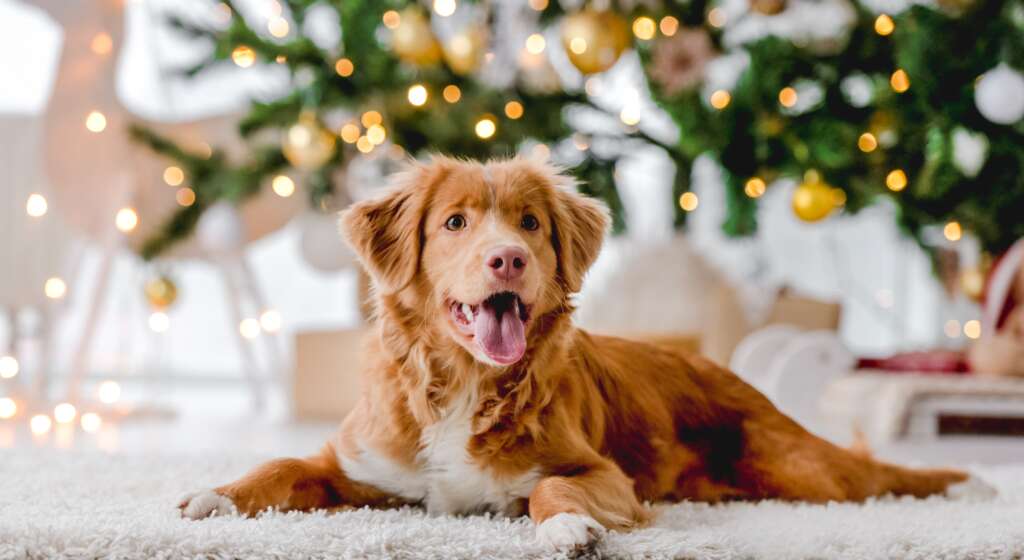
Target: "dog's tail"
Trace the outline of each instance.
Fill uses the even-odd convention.
[[[908,495],[921,498],[936,494],[946,493],[954,485],[965,483],[971,477],[967,472],[951,469],[921,469],[909,468],[876,461],[868,459],[875,463],[881,486],[879,494],[891,493],[897,495]]]

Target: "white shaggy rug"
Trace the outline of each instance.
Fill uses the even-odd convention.
[[[1,450],[0,455],[0,558],[439,558],[557,558],[533,542],[533,528],[527,519],[429,517],[421,510],[376,511],[362,510],[336,514],[267,514],[257,519],[215,518],[202,521],[182,520],[175,506],[182,494],[234,479],[261,459],[246,456],[218,459],[177,456],[113,456],[92,452]],[[1007,559],[1024,557],[1024,466],[983,469],[975,471],[1002,491],[998,499],[986,501],[883,499],[864,504],[796,505],[772,502],[715,506],[688,504],[656,507],[657,518],[651,527],[626,534],[611,533],[584,556],[611,558],[816,558],[863,559],[898,558],[934,558]]]

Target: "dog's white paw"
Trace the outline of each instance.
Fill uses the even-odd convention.
[[[231,499],[225,496],[218,494],[212,490],[205,490],[199,492],[193,493],[185,497],[178,506],[181,511],[182,517],[196,520],[219,515],[229,515],[237,513],[237,509]]]
[[[995,498],[998,493],[996,489],[977,476],[970,475],[968,479],[964,481],[950,485],[946,490],[945,494],[948,498],[956,500],[975,501],[989,500]]]
[[[539,543],[552,548],[563,549],[586,546],[596,540],[598,536],[605,532],[604,527],[590,516],[572,513],[559,513],[549,518],[538,525],[536,531],[536,536]]]

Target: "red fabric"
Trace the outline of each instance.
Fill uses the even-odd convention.
[[[1012,288],[1002,305],[997,323],[997,329],[1001,329],[1012,310],[1017,306]],[[1003,253],[993,262],[986,280],[985,288],[983,298],[983,305],[988,305],[991,289],[991,285],[995,272],[1003,262],[1007,253]]]
[[[962,352],[942,350],[903,353],[884,358],[860,358],[857,363],[857,369],[869,369],[895,373],[966,374],[969,370],[965,357]]]

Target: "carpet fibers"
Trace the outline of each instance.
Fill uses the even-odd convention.
[[[2,450],[0,454],[0,559],[31,558],[537,558],[566,557],[542,549],[534,543],[530,521],[474,517],[431,517],[417,509],[386,511],[361,510],[335,514],[266,514],[257,519],[226,517],[197,521],[181,520],[175,503],[188,491],[209,487],[237,477],[261,459],[252,457],[120,456],[89,452]],[[656,507],[657,518],[650,527],[630,533],[610,533],[596,547],[577,556],[612,558],[690,558],[745,559],[834,558],[838,559],[925,558],[1007,559],[1024,557],[1024,466],[989,468],[975,471],[1002,491],[997,499],[982,501],[882,499],[863,504],[798,505],[773,502],[720,505],[686,504]]]

